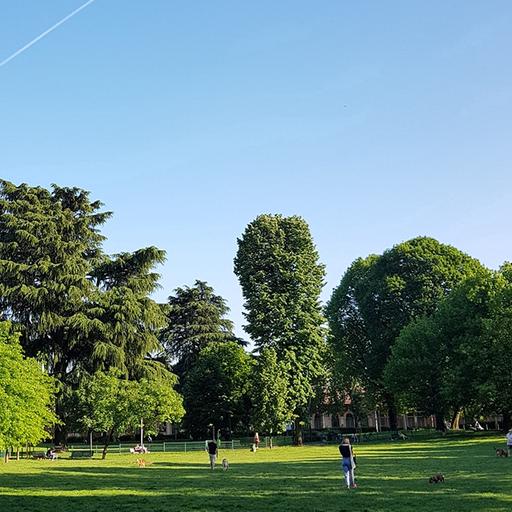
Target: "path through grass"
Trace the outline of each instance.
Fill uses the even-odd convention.
[[[512,459],[497,459],[492,447],[504,444],[497,437],[453,440],[441,439],[419,442],[399,442],[355,447],[359,465],[356,473],[359,489],[349,490],[343,487],[337,446],[263,449],[254,454],[246,450],[224,450],[219,457],[228,457],[231,468],[226,474],[219,468],[212,473],[208,468],[207,456],[202,452],[149,454],[144,458],[152,463],[143,470],[137,467],[134,456],[112,454],[104,461],[98,460],[19,461],[0,466],[0,510],[16,512],[98,512],[237,511],[277,511],[281,512],[404,511],[504,512],[512,510]],[[446,484],[428,485],[428,477],[437,472],[445,473]]]

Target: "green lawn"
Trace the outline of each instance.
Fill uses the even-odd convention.
[[[512,459],[495,458],[493,447],[503,445],[502,438],[444,439],[416,442],[401,442],[358,446],[357,489],[347,490],[343,485],[336,446],[285,447],[272,450],[261,449],[255,454],[245,450],[223,450],[219,456],[229,458],[230,470],[224,473],[219,467],[213,473],[208,469],[207,456],[204,452],[147,454],[144,459],[153,462],[146,469],[138,469],[134,456],[111,454],[106,461],[97,460],[19,461],[0,466],[0,510],[19,512],[25,511],[52,512],[176,511],[189,510],[230,512],[234,510],[291,512],[296,511],[372,511],[436,511],[512,511]],[[446,484],[433,485],[428,483],[428,476],[441,471],[446,475]]]

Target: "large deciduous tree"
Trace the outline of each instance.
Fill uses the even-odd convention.
[[[25,358],[18,339],[19,335],[10,333],[10,323],[0,321],[0,446],[5,452],[5,461],[8,461],[8,451],[10,447],[19,448],[27,445],[34,445],[48,436],[48,430],[57,420],[52,410],[55,388],[54,380],[42,371],[41,367],[33,358]]]
[[[402,330],[392,350],[392,354],[385,371],[385,380],[390,389],[408,406],[435,416],[437,429],[444,429],[444,419],[451,413],[453,427],[457,424],[458,413],[463,410],[468,413],[480,414],[501,413],[506,414],[511,401],[504,398],[510,389],[510,372],[503,372],[502,363],[509,350],[510,326],[509,315],[511,301],[510,286],[500,273],[483,270],[465,280],[442,301],[437,311],[431,317],[423,317],[413,321]]]
[[[354,378],[359,379],[368,392],[378,395],[388,408],[390,429],[397,430],[397,409],[392,391],[385,385],[383,374],[391,352],[391,348],[403,328],[416,318],[432,315],[437,309],[440,303],[459,282],[483,268],[479,262],[451,246],[442,244],[432,238],[420,237],[397,245],[378,256],[371,256],[363,260],[356,260],[342,279],[340,286],[334,291],[327,308],[327,314],[333,335],[332,340],[334,348],[345,362],[347,373],[353,373]]]
[[[506,285],[500,287],[497,292],[491,297],[489,311],[489,318],[484,321],[484,337],[481,349],[477,354],[471,352],[475,361],[474,365],[479,376],[479,385],[485,413],[493,412],[503,415],[503,429],[508,430],[512,425],[512,371],[509,370],[512,366],[512,267],[511,263],[505,263],[500,269],[499,275],[505,279]]]
[[[97,371],[94,375],[82,380],[75,393],[76,413],[76,423],[87,430],[105,432],[105,442],[101,458],[106,458],[108,447],[114,435],[135,430],[142,420],[148,433],[157,433],[160,424],[167,421],[176,422],[180,420],[184,413],[181,396],[173,389],[176,383],[176,377],[169,373],[162,373],[156,377],[138,381],[125,379],[117,368],[112,368],[107,372]]]
[[[207,346],[199,353],[196,363],[190,370],[185,381],[183,390],[186,413],[183,424],[194,437],[204,437],[208,430],[208,426],[212,424],[218,429],[225,431],[247,430],[250,410],[249,390],[253,363],[252,358],[240,345],[235,342],[214,343]]]
[[[278,361],[274,348],[263,348],[257,359],[251,384],[252,418],[252,423],[255,430],[267,433],[270,438],[270,448],[272,448],[272,436],[281,433],[293,418],[293,411],[288,396],[288,389],[287,368],[284,361]]]
[[[294,405],[294,413],[296,420],[297,443],[302,443],[300,426],[309,413],[308,406],[315,393],[315,385],[323,374],[323,355],[325,347],[324,319],[321,310],[319,296],[324,283],[324,266],[318,262],[318,255],[307,223],[298,216],[285,217],[280,215],[261,215],[248,225],[238,243],[238,249],[234,264],[235,273],[239,278],[245,302],[247,324],[245,328],[253,340],[257,349],[268,347],[274,348],[279,360],[286,360],[289,369],[288,378],[290,399]]]

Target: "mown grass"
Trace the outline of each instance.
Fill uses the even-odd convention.
[[[337,511],[412,511],[416,512],[437,511],[512,511],[512,459],[496,458],[493,448],[504,444],[500,438],[469,438],[465,439],[436,439],[419,442],[401,442],[358,446],[357,489],[348,490],[343,486],[337,446],[282,447],[273,450],[261,449],[255,454],[245,450],[224,450],[219,456],[229,458],[230,470],[224,473],[220,468],[210,472],[206,453],[154,453],[143,457],[152,464],[142,470],[137,467],[134,456],[110,455],[107,459],[42,461],[24,460],[0,466],[0,511],[72,512],[209,511]],[[447,479],[444,484],[430,485],[427,477],[441,471]]]

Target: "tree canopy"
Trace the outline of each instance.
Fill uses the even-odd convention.
[[[172,422],[178,422],[182,417],[184,413],[181,396],[173,388],[176,383],[176,377],[171,374],[150,379],[143,379],[139,381],[125,379],[117,368],[112,368],[107,372],[97,371],[94,375],[82,380],[80,385],[76,391],[76,423],[91,431],[98,431],[106,433],[103,458],[106,457],[108,447],[113,435],[135,430],[142,420],[147,432],[157,434],[159,424],[167,421]]]
[[[245,302],[247,324],[245,328],[259,350],[268,347],[274,349],[279,360],[286,360],[289,369],[288,380],[290,400],[294,403],[294,412],[298,425],[308,414],[308,404],[315,393],[315,385],[324,374],[323,359],[325,348],[325,334],[319,296],[324,283],[325,270],[319,259],[308,225],[303,219],[297,216],[286,217],[279,215],[260,215],[248,225],[238,243],[238,249],[234,264],[235,273],[239,278]]]
[[[200,351],[212,343],[223,343],[233,341],[242,342],[237,339],[233,331],[233,323],[225,317],[229,311],[225,299],[215,294],[213,289],[205,282],[197,280],[192,288],[188,286],[176,288],[174,295],[169,296],[168,302],[164,309],[167,320],[167,326],[160,332],[160,341],[169,359],[174,363],[173,368],[177,374],[183,377],[196,361]]]
[[[186,413],[184,421],[186,429],[196,437],[204,438],[210,424],[226,432],[241,430],[248,427],[250,404],[249,396],[253,362],[251,356],[238,344],[234,342],[218,343],[211,344],[202,349],[198,356],[196,363],[188,373],[183,390]]]
[[[58,420],[52,410],[55,388],[54,380],[41,371],[41,367],[33,358],[25,358],[19,342],[19,334],[11,334],[11,325],[7,322],[0,322],[0,404],[0,447],[5,450],[5,460],[8,460],[7,450],[11,447],[21,447],[27,444],[33,445],[48,437],[48,429]]]
[[[274,348],[263,348],[256,360],[253,377],[251,381],[252,421],[253,426],[256,431],[264,432],[270,435],[281,433],[293,418],[293,406],[288,397],[288,370],[284,361],[278,361]]]
[[[333,335],[332,340],[335,350],[346,362],[346,370],[362,383],[369,391],[381,396],[383,401],[387,405],[391,429],[396,430],[396,404],[390,389],[385,385],[383,374],[391,352],[391,348],[402,330],[411,320],[434,313],[443,299],[465,278],[483,269],[479,262],[455,248],[426,237],[421,237],[396,245],[379,256],[371,256],[354,262],[333,294],[326,309]]]

